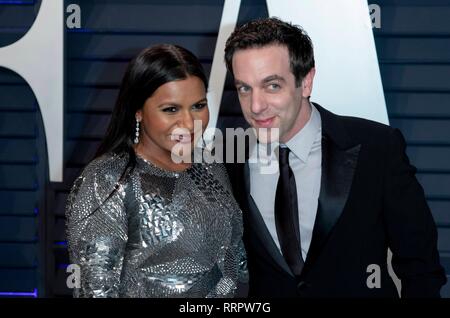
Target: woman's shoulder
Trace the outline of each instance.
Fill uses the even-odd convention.
[[[115,154],[117,153],[107,153],[94,159],[84,168],[79,176],[74,183],[74,187],[81,186],[81,184],[90,185],[94,184],[102,186],[113,185],[118,181],[124,170],[127,164],[128,160],[128,155],[125,153]]]
[[[115,217],[122,213],[123,191],[115,191],[117,184],[128,161],[126,156],[114,154],[105,154],[94,159],[85,167],[79,176],[75,179],[66,202],[66,218],[68,226],[70,224],[73,234],[81,220],[86,220],[97,211],[102,211],[101,206],[108,203],[108,207],[102,213],[114,213]],[[114,206],[114,208],[109,207]]]
[[[125,153],[118,153],[120,154],[112,153],[107,153],[93,159],[82,171],[82,175],[88,175],[94,173],[96,174],[105,172],[106,173],[110,173],[115,174],[120,172],[121,173],[125,167],[128,161],[128,155]]]

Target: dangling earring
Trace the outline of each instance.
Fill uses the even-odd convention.
[[[135,133],[134,144],[138,144],[139,142],[139,133],[140,123],[136,118],[136,129]]]

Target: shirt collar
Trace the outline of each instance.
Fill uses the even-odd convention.
[[[317,135],[321,128],[321,123],[320,114],[313,104],[310,103],[311,107],[311,115],[308,121],[305,126],[286,143],[286,145],[294,155],[302,161],[302,162],[306,163],[310,152],[316,139]]]

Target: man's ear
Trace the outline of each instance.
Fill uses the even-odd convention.
[[[302,85],[302,97],[307,98],[309,98],[311,95],[313,87],[313,83],[315,74],[315,68],[312,68],[304,78],[301,85]]]

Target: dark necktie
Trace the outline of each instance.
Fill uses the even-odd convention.
[[[279,168],[280,174],[277,186],[275,202],[275,221],[277,233],[282,253],[288,265],[296,276],[300,275],[304,265],[304,263],[301,252],[297,194],[295,179],[293,172],[289,165],[289,148],[280,146],[279,149]]]

